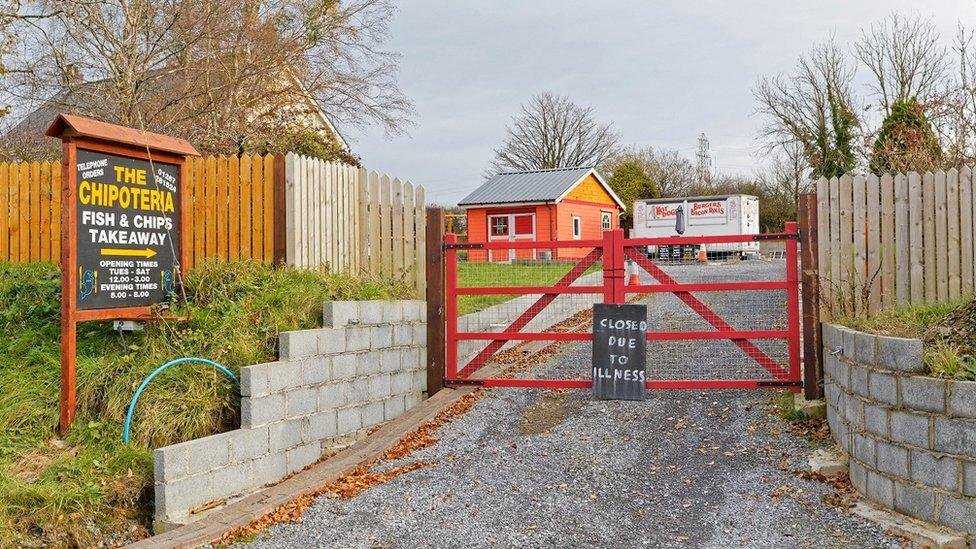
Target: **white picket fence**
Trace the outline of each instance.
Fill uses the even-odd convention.
[[[818,226],[819,240],[818,258],[822,285],[822,301],[830,310],[869,315],[896,305],[953,300],[973,292],[976,287],[976,244],[974,216],[976,201],[972,169],[965,167],[960,170],[899,174],[845,176],[817,181]]]
[[[424,188],[377,172],[290,153],[285,156],[286,263],[291,266],[306,268],[327,268],[333,272],[358,273],[376,278],[397,280],[409,284],[422,293],[426,287],[426,225]]]

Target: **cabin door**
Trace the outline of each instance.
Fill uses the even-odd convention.
[[[536,233],[535,228],[535,213],[525,213],[523,214],[512,214],[488,215],[488,240],[492,242],[503,241],[530,241],[535,240]],[[489,250],[489,261],[496,262],[510,262],[516,259],[527,260],[535,259],[535,249],[510,249],[508,250]]]

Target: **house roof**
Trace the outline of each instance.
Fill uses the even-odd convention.
[[[592,166],[576,167],[526,171],[504,172],[493,176],[457,204],[461,206],[468,206],[499,204],[548,203],[560,201],[578,184],[589,175],[593,175],[622,210],[627,208]]]
[[[115,117],[114,113],[104,107],[105,102],[100,99],[110,92],[111,80],[103,79],[80,83],[72,88],[65,87],[43,102],[34,110],[28,113],[11,128],[11,133],[39,135],[43,133],[53,119],[58,115],[65,112],[71,112],[106,120],[111,120]],[[342,147],[348,148],[348,144],[330,117],[321,106],[307,91],[296,77],[291,79],[308,99],[309,107],[314,109],[326,127],[331,131]],[[162,92],[176,84],[176,76],[161,72],[161,76],[150,80],[152,86]]]
[[[44,134],[50,137],[59,137],[66,131],[71,131],[74,135],[118,142],[139,147],[149,147],[156,150],[183,156],[200,156],[199,152],[187,141],[179,138],[139,130],[107,123],[89,118],[61,113],[54,120]]]
[[[94,100],[103,91],[101,87],[105,81],[95,81],[79,85],[77,90],[63,89],[41,103],[39,107],[23,116],[11,129],[11,133],[36,134],[43,134],[55,118],[62,113],[79,111],[91,116],[106,119],[111,118],[111,112],[101,107],[104,103]]]

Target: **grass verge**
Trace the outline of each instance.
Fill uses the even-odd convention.
[[[924,303],[908,306],[901,306],[882,311],[872,317],[850,316],[841,316],[832,321],[859,331],[888,336],[908,338],[923,338],[926,332],[930,326],[940,321],[961,303],[957,301],[945,303]]]
[[[145,331],[127,337],[124,346],[107,322],[78,325],[78,418],[64,441],[57,439],[59,376],[59,272],[54,265],[0,263],[0,423],[4,427],[0,434],[0,545],[93,546],[100,542],[117,545],[146,535],[152,500],[152,448],[235,428],[239,423],[239,397],[233,384],[213,369],[190,363],[173,368],[157,377],[139,402],[132,428],[132,446],[121,445],[121,428],[128,402],[141,380],[163,362],[186,355],[210,358],[237,372],[241,366],[275,359],[278,332],[321,325],[321,302],[333,299],[388,299],[412,296],[411,289],[321,273],[271,268],[254,262],[224,263],[213,262],[190,273],[187,282],[188,303],[176,312],[189,314],[190,320],[146,324]]]
[[[500,263],[463,261],[458,263],[458,287],[551,286],[569,272],[577,263],[573,262],[527,262]],[[462,315],[476,312],[521,296],[523,294],[495,294],[491,295],[463,295],[458,297],[458,314]],[[585,274],[596,272],[603,268],[598,264],[589,268]]]
[[[973,336],[976,331],[976,303],[970,297],[942,303],[927,303],[898,307],[882,312],[871,318],[855,317],[842,317],[835,319],[838,323],[860,331],[889,336],[920,339],[924,342],[924,361],[930,376],[951,379],[976,381],[976,345]]]

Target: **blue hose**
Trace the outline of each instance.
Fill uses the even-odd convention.
[[[128,445],[131,422],[134,411],[138,400],[141,394],[153,378],[165,370],[171,367],[182,363],[191,362],[196,362],[208,364],[220,371],[239,385],[237,377],[228,369],[222,365],[208,359],[193,357],[185,357],[172,360],[159,367],[144,379],[133,396],[130,402],[124,424],[123,439],[124,444]]]

